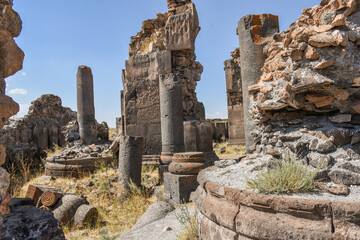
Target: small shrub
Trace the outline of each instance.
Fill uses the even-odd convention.
[[[318,171],[318,169],[313,171],[309,170],[306,165],[302,164],[296,162],[297,156],[290,156],[288,153],[275,167],[264,172],[259,173],[254,180],[247,181],[247,186],[252,189],[257,189],[261,193],[265,193],[272,194],[270,193],[281,194],[288,193],[305,192],[314,191],[315,189],[314,178]]]

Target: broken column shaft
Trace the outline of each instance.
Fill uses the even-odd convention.
[[[166,76],[160,75],[159,81],[160,91],[160,100],[161,122],[162,149],[162,152],[167,152],[176,153],[185,151],[184,140],[183,116],[182,93],[182,87],[180,83],[174,74],[171,74]]]
[[[261,15],[249,15],[241,18],[238,24],[237,33],[239,37],[240,52],[241,72],[243,95],[244,116],[245,134],[246,148],[248,152],[252,152],[253,138],[250,133],[255,127],[255,123],[251,117],[250,110],[250,99],[248,89],[249,86],[256,84],[257,79],[261,77],[262,74],[261,69],[262,68],[266,57],[263,52],[266,41],[265,38],[271,36],[279,31],[279,26],[278,17],[270,14],[263,14]]]
[[[79,66],[77,74],[77,121],[78,119],[80,137],[83,141],[84,144],[91,144],[95,137],[94,134],[95,115],[94,100],[93,81],[93,77],[92,72],[90,68],[86,66]]]
[[[142,161],[142,157],[144,138],[140,137],[120,136],[119,157],[119,165],[118,169],[119,175],[119,185],[123,187],[124,190],[127,190],[130,182],[132,182],[139,187],[141,186],[141,177]]]

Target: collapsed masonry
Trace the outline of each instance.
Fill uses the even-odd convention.
[[[125,62],[126,68],[123,72],[123,81],[124,89],[121,95],[122,116],[120,125],[122,129],[119,131],[128,136],[140,136],[144,137],[144,155],[160,154],[161,150],[161,130],[159,90],[159,76],[162,75],[166,77],[173,73],[182,85],[182,97],[183,117],[185,121],[192,120],[205,120],[205,113],[203,104],[198,102],[195,91],[197,82],[200,80],[203,69],[201,64],[196,61],[195,48],[195,40],[200,29],[197,12],[194,4],[189,0],[168,0],[168,4],[169,12],[162,14],[158,14],[156,19],[147,20],[143,22],[141,31],[135,36],[131,38],[129,50],[129,59]]]
[[[241,72],[240,61],[240,52],[238,48],[231,52],[232,59],[226,60],[224,63],[224,67],[226,78],[227,101],[228,111],[228,144],[233,145],[245,144],[244,122],[244,112],[242,90]]]
[[[31,103],[28,113],[23,118],[10,119],[0,132],[0,141],[6,146],[6,161],[7,165],[16,164],[22,161],[33,161],[33,165],[43,157],[47,156],[44,150],[52,148],[55,146],[65,147],[63,146],[73,147],[80,138],[78,122],[76,121],[77,113],[69,108],[62,106],[62,101],[60,97],[50,94],[45,94]],[[97,142],[106,142],[108,138],[108,128],[106,123],[99,124],[95,120]]]
[[[238,30],[240,41],[240,54],[245,60],[249,56],[259,56],[259,49],[263,50],[261,54],[265,56],[263,63],[259,68],[252,66],[252,73],[247,67],[248,62],[241,60],[244,100],[248,101],[250,119],[244,119],[254,125],[254,129],[246,128],[247,148],[248,152],[255,152],[259,154],[268,154],[277,156],[289,151],[296,154],[301,154],[303,161],[315,168],[321,168],[322,178],[330,178],[333,182],[349,185],[360,185],[360,89],[360,48],[360,1],[352,0],[333,0],[331,1],[322,1],[321,6],[317,6],[303,10],[303,15],[284,32],[274,34],[270,37],[262,32],[271,16],[248,16],[240,20]],[[250,72],[252,79],[244,75],[243,70]],[[254,77],[256,81],[250,84]],[[250,85],[245,87],[244,83]]]
[[[76,113],[69,108],[63,107],[60,97],[50,94],[43,95],[31,103],[28,114],[21,118],[11,119],[8,122],[0,132],[0,141],[4,143],[7,149],[7,164],[16,163],[23,160],[22,158],[28,157],[34,159],[40,159],[41,151],[51,148],[55,145],[62,146],[65,144],[65,137],[62,132],[64,127],[71,121],[76,119]]]

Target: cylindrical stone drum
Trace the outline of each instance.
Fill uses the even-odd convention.
[[[181,175],[190,175],[197,174],[203,169],[207,167],[207,164],[205,164],[205,158],[203,153],[201,152],[189,152],[187,153],[178,153],[174,154],[172,163],[169,166],[169,172],[174,174]]]
[[[168,165],[172,162],[173,154],[174,153],[168,152],[162,152],[160,158],[160,163],[163,165]]]

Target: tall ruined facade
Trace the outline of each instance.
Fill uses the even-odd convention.
[[[196,61],[195,48],[195,40],[200,29],[198,16],[195,5],[189,0],[168,0],[168,12],[163,14],[157,14],[157,18],[144,21],[141,30],[136,36],[132,37],[129,49],[129,58],[126,62],[122,78],[124,89],[121,95],[122,116],[120,125],[124,134],[131,136],[140,136],[144,137],[144,154],[160,154],[161,150],[160,103],[159,96],[159,78],[161,75],[168,76],[173,73],[182,84],[183,106],[184,120],[205,120],[205,112],[203,104],[198,102],[195,91],[197,83],[200,80],[203,69],[202,65]]]
[[[22,69],[22,65],[24,57],[22,50],[18,47],[13,38],[19,36],[22,28],[22,22],[20,16],[12,9],[13,1],[11,0],[2,0],[0,3],[0,130],[3,128],[9,118],[14,115],[19,111],[19,105],[10,97],[5,95],[5,86],[6,88],[5,78],[6,78],[14,74],[18,71]],[[9,185],[9,174],[1,167],[5,162],[6,153],[5,148],[0,142],[0,216],[9,212],[7,205],[9,198],[6,193]],[[0,221],[0,227],[1,225],[1,219]]]
[[[231,52],[232,59],[226,60],[224,63],[224,67],[226,79],[227,102],[228,114],[228,131],[229,139],[228,144],[233,145],[245,144],[244,122],[244,110],[243,106],[242,85],[241,77],[240,56],[239,50],[238,48]]]

